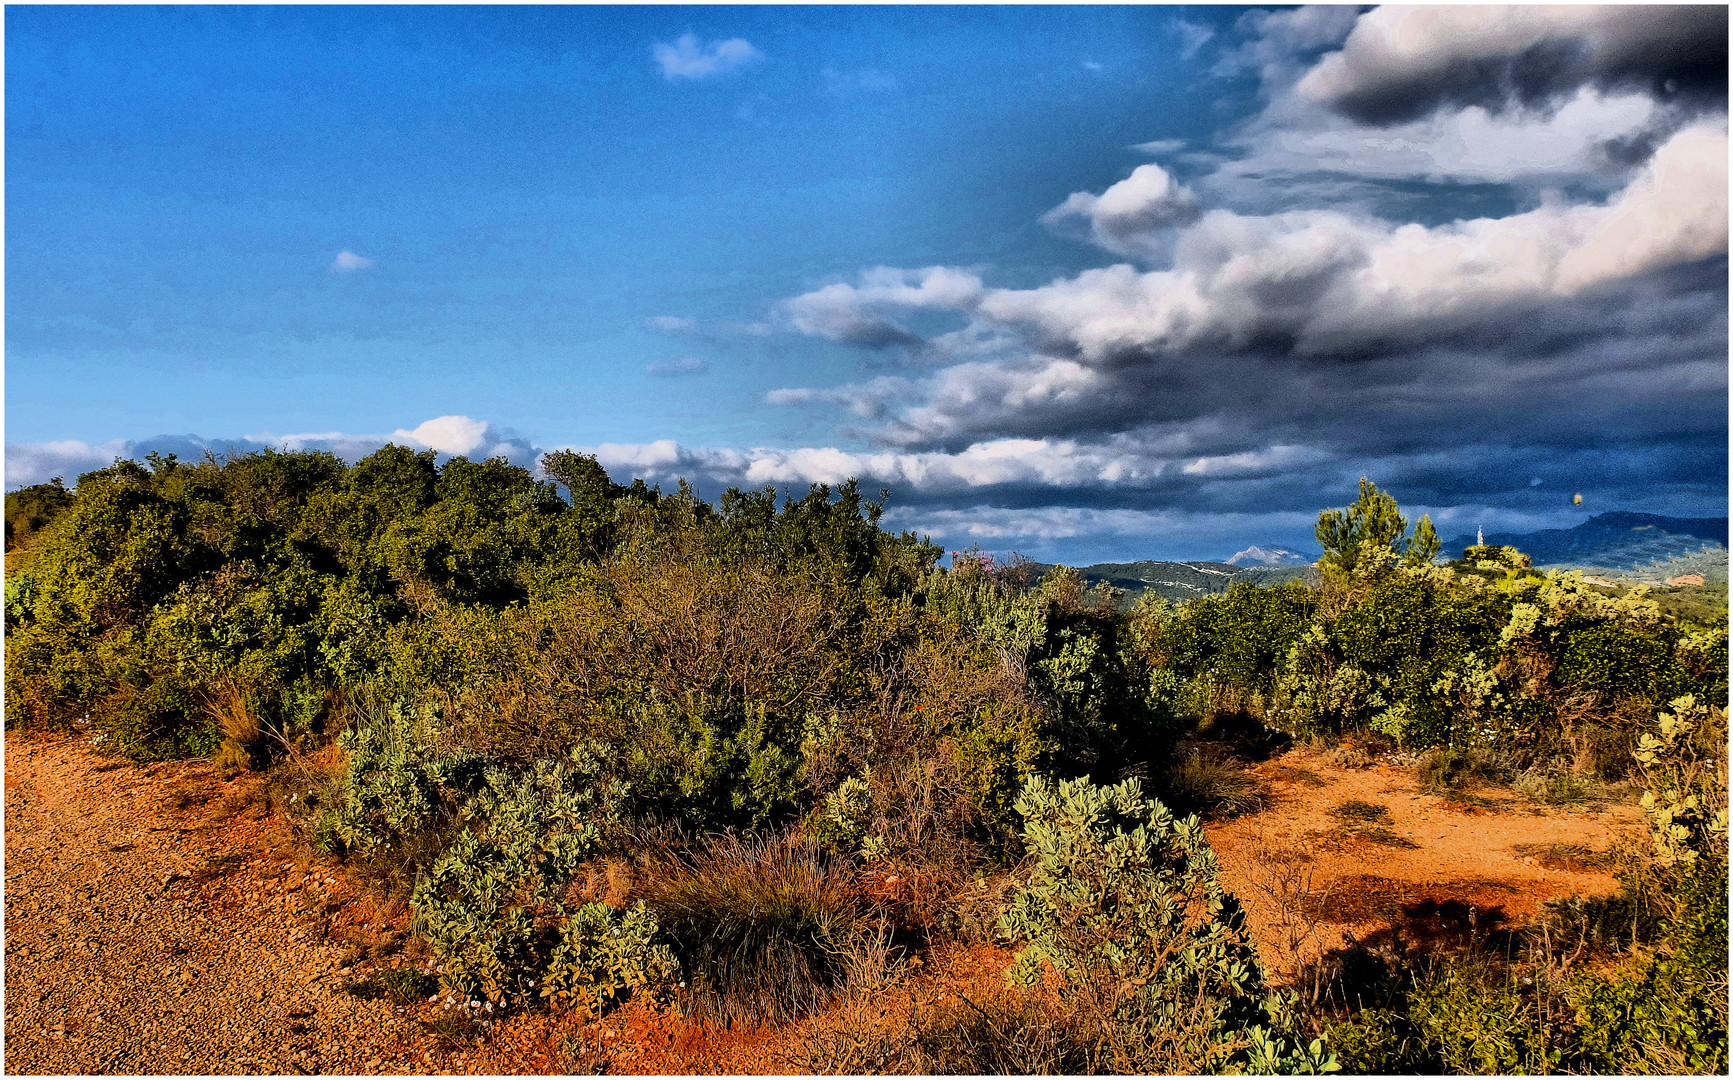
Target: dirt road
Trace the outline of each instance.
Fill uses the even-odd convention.
[[[341,970],[343,947],[323,941],[320,908],[304,903],[326,884],[317,872],[291,875],[294,864],[226,853],[164,805],[178,793],[205,791],[220,798],[223,786],[204,762],[141,768],[102,761],[80,741],[8,738],[5,762],[5,1070],[9,1073],[87,1073],[160,1074],[424,1072],[411,1020],[385,1001],[363,1001],[345,992],[351,976]]]

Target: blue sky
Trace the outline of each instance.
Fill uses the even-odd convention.
[[[1363,472],[1451,529],[1556,527],[1600,508],[1726,514],[1726,10],[1479,11],[1102,7],[8,8],[6,13],[7,487],[157,448],[327,446],[352,458],[390,440],[529,463],[551,447],[590,448],[620,477],[793,488],[852,475],[893,492],[890,521],[946,542],[1060,558],[1221,557],[1253,543],[1307,547],[1318,507],[1345,502]]]

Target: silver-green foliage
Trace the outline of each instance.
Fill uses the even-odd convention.
[[[321,845],[358,853],[368,854],[396,840],[425,832],[450,799],[450,793],[480,775],[484,762],[466,750],[448,753],[437,750],[437,719],[430,710],[415,710],[400,701],[386,703],[364,699],[356,702],[364,721],[340,734],[338,745],[348,753],[348,763],[332,804],[317,827]]]
[[[659,928],[656,918],[642,902],[620,913],[603,903],[584,904],[565,918],[541,983],[540,996],[554,1003],[575,1003],[596,1014],[636,992],[653,991],[674,981],[678,972],[678,962],[669,946],[657,943]]]
[[[1178,821],[1162,804],[1145,798],[1136,779],[1101,787],[1085,778],[1053,785],[1034,777],[1016,801],[1033,875],[999,921],[1002,934],[1027,943],[1006,975],[1015,983],[1037,984],[1049,965],[1063,978],[1062,994],[1076,1021],[1094,1030],[1080,1034],[1102,1054],[1093,1071],[1331,1072],[1336,1066],[1319,1041],[1303,1044],[1293,1036],[1288,1002],[1270,991],[1263,967],[1246,932],[1244,910],[1218,883],[1215,856],[1196,817]]]
[[[437,960],[446,989],[465,997],[511,1005],[534,999],[545,939],[570,920],[559,895],[579,864],[592,853],[601,835],[595,822],[614,816],[621,791],[618,786],[600,783],[590,767],[594,763],[580,749],[571,761],[543,761],[519,777],[497,767],[488,768],[482,788],[465,803],[458,817],[462,827],[455,842],[417,880],[411,900],[417,924]]]

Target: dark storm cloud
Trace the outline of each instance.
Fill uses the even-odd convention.
[[[1637,92],[1693,109],[1725,107],[1729,9],[1720,5],[1684,6],[1617,5],[1602,7],[1385,7],[1362,15],[1340,51],[1325,58],[1299,82],[1296,91],[1366,125],[1389,125],[1413,120],[1440,109],[1478,106],[1494,112],[1550,105],[1586,85],[1607,92]]]

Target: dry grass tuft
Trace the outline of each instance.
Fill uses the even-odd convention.
[[[1614,863],[1610,852],[1595,852],[1582,845],[1569,843],[1517,843],[1512,848],[1517,854],[1531,859],[1544,868],[1583,872],[1608,868]]]
[[[859,946],[857,887],[849,864],[797,839],[742,842],[729,836],[698,852],[672,860],[645,884],[645,899],[674,944],[691,988],[690,1007],[702,1017],[726,1023],[780,1021],[826,1002],[850,977],[849,951]]]
[[[206,706],[216,719],[223,740],[212,761],[221,769],[249,769],[253,766],[252,751],[262,738],[262,731],[257,717],[247,701],[245,693],[233,682],[224,682],[206,695]]]
[[[1367,801],[1351,799],[1343,802],[1331,811],[1331,815],[1346,823],[1357,824],[1366,824],[1387,823],[1390,819],[1388,807]]]

